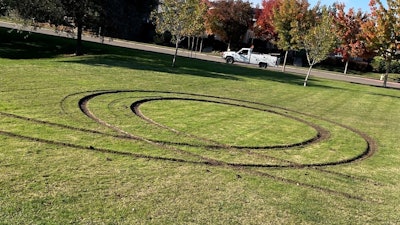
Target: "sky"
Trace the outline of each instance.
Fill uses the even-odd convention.
[[[370,0],[321,0],[321,5],[327,5],[327,6],[331,5],[336,2],[340,2],[345,3],[346,7],[346,9],[353,8],[356,10],[360,9],[364,12],[370,12],[369,5]],[[249,0],[249,2],[251,2],[254,7],[258,4],[259,4],[261,8],[261,4],[262,0]],[[313,6],[319,1],[317,0],[308,0],[312,7]],[[383,3],[386,4],[386,0],[382,0]]]

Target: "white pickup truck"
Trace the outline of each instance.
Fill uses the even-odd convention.
[[[227,63],[231,64],[235,62],[238,62],[251,64],[255,64],[265,68],[268,66],[277,66],[277,63],[278,59],[276,56],[272,56],[268,54],[254,53],[252,48],[243,48],[237,52],[231,51],[229,51],[223,52],[222,56],[226,61]]]

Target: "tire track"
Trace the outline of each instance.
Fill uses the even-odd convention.
[[[0,112],[0,116],[4,116],[54,127],[107,136],[128,140],[133,140],[149,144],[156,147],[176,152],[182,155],[193,157],[199,160],[190,160],[171,157],[153,156],[149,155],[92,146],[87,146],[71,143],[62,142],[27,136],[6,131],[0,129],[0,134],[7,137],[71,148],[125,156],[155,160],[205,165],[215,167],[221,167],[230,168],[236,171],[246,173],[250,175],[263,177],[283,183],[293,185],[325,193],[344,197],[349,199],[353,199],[363,201],[362,197],[324,187],[306,183],[295,180],[273,175],[269,173],[255,170],[258,168],[295,169],[313,169],[323,173],[340,176],[350,179],[354,179],[357,177],[327,170],[326,167],[358,162],[372,156],[376,152],[378,148],[375,140],[364,133],[354,128],[320,117],[303,113],[277,106],[243,100],[207,95],[177,92],[144,90],[98,90],[96,91],[87,91],[71,94],[62,99],[60,105],[63,113],[67,114],[67,107],[65,103],[69,97],[87,94],[79,100],[78,104],[79,110],[88,117],[101,125],[111,129],[117,133],[116,135],[108,134],[100,131],[66,125],[34,119],[3,112]],[[300,143],[290,144],[283,146],[228,146],[206,138],[201,139],[195,135],[184,133],[155,122],[148,118],[140,112],[140,105],[148,101],[156,101],[171,100],[198,101],[241,107],[263,111],[269,113],[274,113],[303,123],[317,130],[317,135],[310,139]],[[158,95],[158,97],[145,96],[146,98],[136,101],[130,106],[133,113],[143,119],[143,120],[161,128],[169,130],[181,135],[190,137],[204,141],[204,145],[192,145],[189,143],[178,143],[171,141],[162,141],[154,140],[132,134],[102,120],[92,113],[87,106],[88,102],[95,97],[107,94],[117,94],[120,93],[149,93]],[[273,149],[277,148],[288,149],[295,147],[308,145],[327,140],[330,136],[329,131],[322,127],[309,121],[287,114],[288,112],[330,123],[348,130],[358,135],[366,141],[367,147],[359,154],[353,157],[343,160],[321,163],[316,163],[302,164],[254,152],[253,149]],[[181,149],[175,146],[181,146],[238,150],[247,154],[251,154],[268,159],[273,159],[286,164],[281,165],[277,164],[257,164],[235,163],[221,161],[197,154]],[[266,107],[284,111],[283,113],[275,110],[265,109],[261,107]],[[175,97],[164,97],[159,95],[175,95]]]

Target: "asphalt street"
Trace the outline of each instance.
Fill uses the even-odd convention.
[[[100,43],[115,46],[135,49],[160,53],[173,55],[176,49],[163,46],[123,40],[104,37],[100,37],[85,35],[81,38],[85,41]],[[313,69],[311,73],[311,80],[312,76],[317,77],[334,80],[338,80],[348,82],[373,86],[382,87],[383,81],[365,78],[333,72]],[[4,27],[6,28],[20,30],[49,35],[62,37],[75,38],[75,35],[63,32],[55,32],[55,30],[40,28],[35,28],[27,26],[23,26],[12,23],[4,22],[0,21],[0,27]],[[219,56],[203,53],[193,52],[179,48],[178,55],[182,57],[189,57],[204,60],[224,63],[225,61]],[[308,68],[291,66],[286,66],[286,72],[296,74],[302,76],[306,75]],[[400,83],[392,82],[388,82],[386,87],[400,89]],[[268,67],[268,70],[281,71],[283,67]],[[239,65],[259,67],[255,65],[237,64]]]

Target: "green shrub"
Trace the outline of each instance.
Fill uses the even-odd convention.
[[[375,56],[371,64],[374,72],[383,73],[387,72],[386,71],[386,64],[384,58],[380,56]],[[389,71],[391,73],[400,73],[400,64],[399,60],[393,60],[391,63]]]

